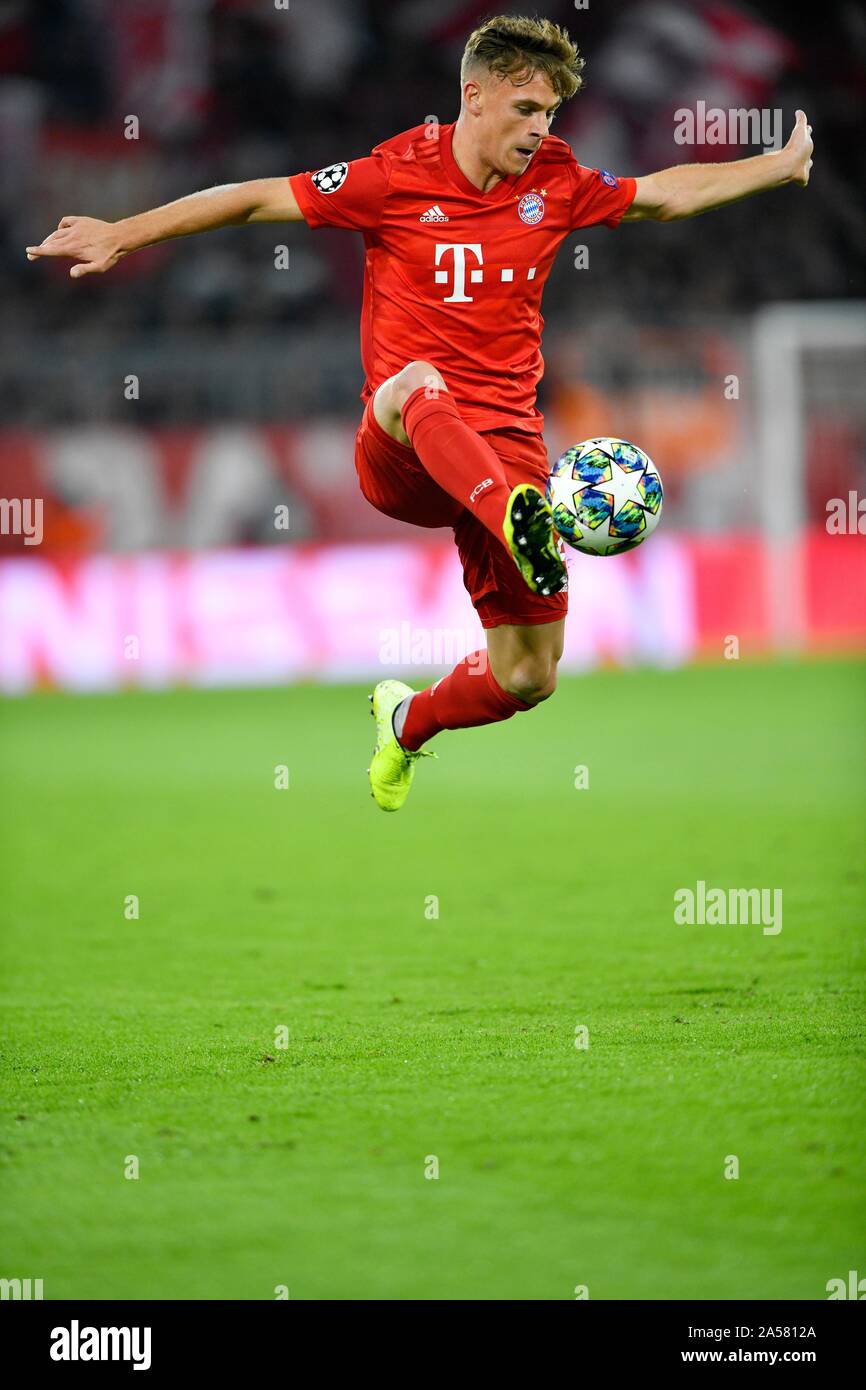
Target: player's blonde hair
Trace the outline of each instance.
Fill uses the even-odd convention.
[[[461,84],[467,80],[472,70],[479,66],[501,77],[507,77],[521,85],[520,79],[528,83],[537,72],[544,73],[559,97],[567,101],[581,88],[584,60],[565,29],[549,20],[522,16],[497,16],[486,21],[469,36],[461,63]]]

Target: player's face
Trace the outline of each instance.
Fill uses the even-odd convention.
[[[492,78],[484,87],[481,136],[484,146],[482,153],[500,175],[519,175],[528,167],[543,138],[547,135],[561,100],[544,74],[535,73],[530,81],[517,85],[509,79]]]

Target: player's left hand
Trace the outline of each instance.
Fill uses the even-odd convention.
[[[802,187],[807,186],[812,165],[813,144],[812,137],[812,127],[808,124],[805,112],[798,109],[795,114],[795,123],[791,134],[783,152],[788,158],[790,169],[790,181]]]

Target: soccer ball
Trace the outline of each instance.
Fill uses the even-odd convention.
[[[552,509],[554,525],[562,538],[576,549],[593,555],[612,555],[634,548],[652,533],[660,520],[663,506],[663,490],[660,475],[649,456],[635,445],[620,439],[606,437],[586,440],[569,448],[553,465],[546,488],[546,497]]]

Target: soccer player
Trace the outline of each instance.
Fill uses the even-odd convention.
[[[807,185],[812,162],[811,128],[801,110],[784,149],[734,162],[677,166],[634,179],[579,165],[567,143],[549,134],[558,107],[579,90],[584,63],[566,30],[545,19],[505,16],[490,19],[469,37],[461,65],[461,108],[455,123],[420,125],[378,144],[369,156],[313,171],[210,189],[115,223],[69,215],[28,257],[69,256],[72,278],[107,271],[125,254],[160,241],[229,225],[303,219],[309,226],[349,228],[363,233],[366,251],[361,333],[365,407],[356,440],[355,465],[362,493],[381,512],[421,527],[452,527],[466,585],[487,636],[486,652],[474,652],[430,688],[417,693],[401,682],[384,679],[371,696],[378,738],[369,772],[373,796],[384,811],[403,805],[424,747],[438,732],[507,720],[553,694],[567,608],[565,564],[543,491],[549,469],[535,397],[543,366],[540,350],[542,289],[561,241],[576,228],[648,219],[667,221],[691,216],[787,183]]]

